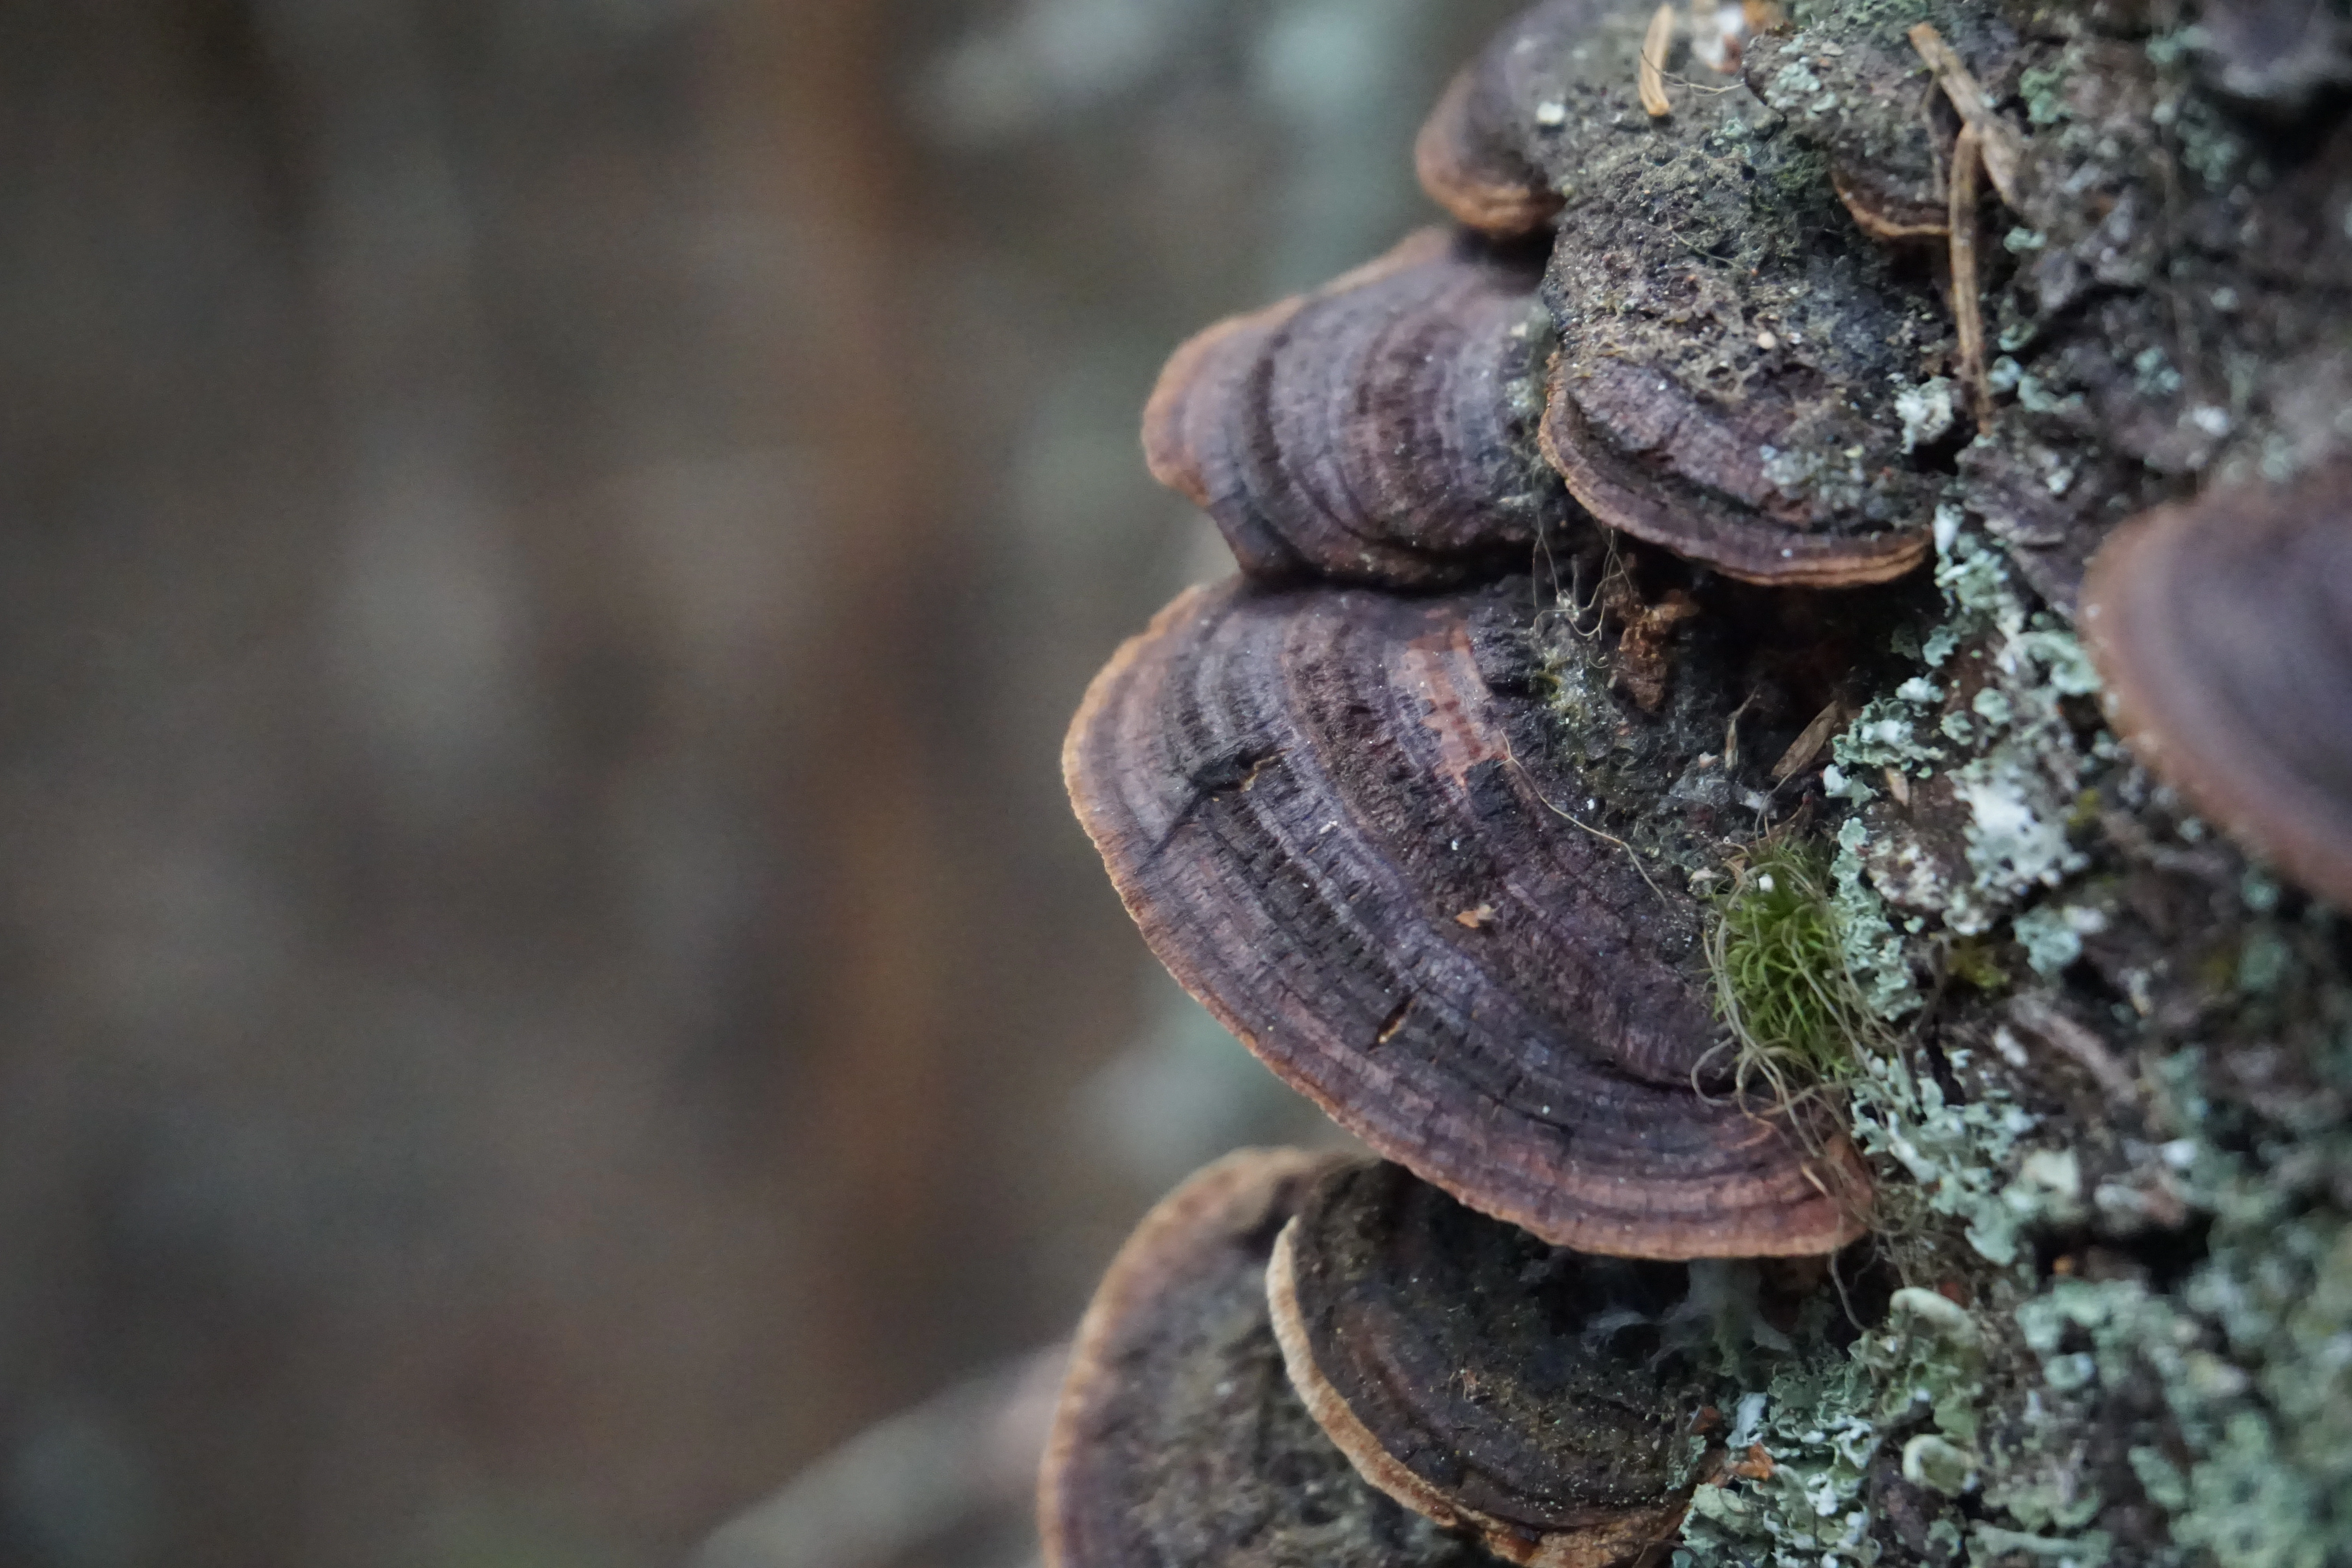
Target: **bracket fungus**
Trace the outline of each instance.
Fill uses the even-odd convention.
[[[1696,1433],[1706,1404],[1702,1390],[1658,1344],[1656,1327],[1686,1295],[1687,1268],[1555,1252],[1521,1231],[1470,1212],[1393,1164],[1359,1163],[1332,1169],[1305,1198],[1276,1243],[1267,1274],[1274,1326],[1292,1380],[1318,1421],[1372,1485],[1441,1524],[1472,1530],[1494,1555],[1546,1568],[1614,1568],[1642,1561],[1674,1536],[1711,1456]]]
[[[1210,511],[1247,573],[1266,578],[1317,574],[1408,587],[1458,580],[1524,548],[1573,510],[1534,445],[1549,330],[1535,296],[1536,265],[1442,230],[1427,229],[1319,290],[1210,327],[1180,348],[1166,366],[1146,409],[1143,443],[1153,476]]]
[[[1450,83],[1417,135],[1413,153],[1417,174],[1425,194],[1466,226],[1497,237],[1527,236],[1544,227],[1559,211],[1565,200],[1545,169],[1540,139],[1566,119],[1566,105],[1540,99],[1534,69],[1552,59],[1591,29],[1604,8],[1593,0],[1552,0],[1528,10],[1506,26]]]
[[[1711,344],[1694,344],[1685,368],[1642,352],[1657,342],[1648,324],[1601,306],[1574,309],[1563,322],[1561,352],[1552,365],[1540,435],[1542,449],[1578,500],[1602,523],[1745,581],[1780,586],[1844,587],[1886,582],[1919,566],[1930,549],[1927,486],[1902,469],[1891,426],[1862,416],[1832,388],[1862,376],[1844,365],[1758,374],[1726,391],[1713,389],[1703,362]],[[1843,360],[1832,351],[1815,360]]]
[[[1040,1476],[1040,1524],[1046,1568],[1301,1568],[1333,1562],[1370,1568],[1475,1568],[1483,1554],[1365,1484],[1311,1420],[1287,1378],[1269,1321],[1264,1267],[1276,1237],[1329,1157],[1281,1149],[1240,1151],[1202,1170],[1155,1207],[1118,1253],[1081,1322]]]
[[[2092,561],[2080,612],[2118,730],[2147,763],[2218,824],[2273,862],[2281,872],[2334,902],[2352,907],[2352,468],[2323,469],[2291,489],[2220,488],[2190,503],[2158,508],[2115,533]]]
[[[1409,588],[1463,580],[1571,510],[1542,468],[1549,462],[1575,500],[1607,525],[1751,583],[1826,587],[1883,583],[1925,561],[1939,475],[1927,467],[1897,395],[1945,332],[1933,304],[1861,235],[1801,214],[1772,226],[1759,221],[1750,182],[1802,175],[1762,125],[1773,111],[1752,97],[1701,94],[1637,140],[1618,130],[1634,113],[1643,37],[1594,0],[1553,0],[1508,25],[1449,89],[1416,143],[1422,179],[1434,198],[1468,226],[1502,239],[1557,228],[1538,291],[1532,261],[1469,237],[1428,230],[1320,290],[1214,325],[1180,348],[1164,371],[1145,414],[1145,449],[1155,477],[1210,510],[1251,575],[1326,574]]]
[[[1916,52],[1897,35],[1842,40],[1838,54],[1805,51],[1803,40],[1791,34],[1767,34],[1752,41],[1741,61],[1745,82],[1761,100],[1780,99],[1802,111],[1827,153],[1832,188],[1858,226],[1874,239],[1893,242],[1942,239],[1948,232],[1948,205],[1938,137],[1949,135],[1938,120],[1942,99],[1926,95]],[[1792,89],[1812,95],[1799,103]]]
[[[1438,599],[1331,586],[1272,591],[1240,580],[1186,593],[1119,651],[1090,688],[1065,746],[1064,769],[1077,812],[1156,957],[1273,1069],[1377,1150],[1474,1205],[1559,1245],[1628,1257],[1783,1256],[1830,1251],[1858,1235],[1865,1176],[1843,1139],[1754,1112],[1694,1087],[1719,1038],[1701,982],[1674,961],[1695,951],[1698,910],[1662,894],[1622,848],[1572,821],[1558,802],[1583,800],[1573,769],[1550,757],[1517,615],[1525,581]]]

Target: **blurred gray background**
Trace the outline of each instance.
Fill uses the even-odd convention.
[[[1090,671],[1183,582],[1226,569],[1211,534],[1142,473],[1135,418],[1160,358],[1192,330],[1360,261],[1422,220],[1408,143],[1446,72],[1508,7],[1478,0],[0,0],[0,1564],[560,1568],[681,1562],[727,1521],[710,1561],[972,1564],[1026,1560],[1019,1493],[1052,1357],[1108,1255],[1151,1197],[1222,1148],[1316,1124],[1152,969],[1059,796],[1059,734]]]

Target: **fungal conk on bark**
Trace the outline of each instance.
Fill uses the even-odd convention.
[[[1843,1141],[1815,1129],[1811,1137],[1731,1099],[1706,992],[1692,966],[1700,913],[1653,884],[1623,848],[1570,820],[1585,797],[1572,769],[1551,759],[1517,617],[1524,580],[1452,598],[1413,598],[1340,586],[1265,591],[1238,580],[1185,595],[1121,650],[1091,688],[1066,743],[1064,767],[1078,813],[1156,955],[1270,1067],[1370,1144],[1469,1203],[1556,1244],[1631,1257],[1769,1256],[1825,1252],[1858,1235],[1864,1177]]]
[[[1211,512],[1244,575],[1179,597],[1095,679],[1063,755],[1073,804],[1155,955],[1265,1062],[1395,1165],[1344,1167],[1310,1198],[1295,1156],[1212,1171],[1161,1206],[1121,1255],[1087,1319],[1045,1486],[1051,1562],[1287,1563],[1317,1508],[1369,1520],[1268,1425],[1312,1413],[1374,1487],[1510,1561],[1573,1568],[1654,1563],[1675,1538],[1695,1486],[1717,1467],[1694,1386],[1655,1334],[1696,1259],[1816,1257],[1862,1234],[1870,1183],[1827,1094],[1744,1103],[1711,1000],[1699,900],[1596,822],[1606,736],[1559,737],[1532,648],[1538,561],[1607,555],[1591,519],[1693,562],[1651,611],[1619,569],[1594,601],[1642,633],[1636,724],[1657,721],[1671,628],[1748,583],[1818,588],[1885,582],[1925,558],[1938,474],[1921,447],[1947,436],[1895,411],[1895,385],[1944,330],[1862,235],[1806,216],[1751,237],[1748,182],[1787,173],[1755,100],[1693,94],[1654,127],[1636,95],[1643,17],[1580,0],[1539,5],[1502,34],[1448,89],[1415,148],[1423,184],[1471,233],[1426,230],[1326,288],[1213,326],[1177,350],[1146,409],[1143,443],[1153,475]],[[1179,1501],[1223,1489],[1270,1534],[1176,1523]],[[1240,1299],[1285,1223],[1268,1321]],[[1303,1406],[1268,1394],[1265,1353],[1278,1329]],[[1727,701],[1705,748],[1735,749],[1738,717]]]
[[[2118,531],[2094,560],[2084,588],[2081,620],[2120,731],[2146,763],[2218,824],[2272,861],[2281,873],[2336,903],[2352,908],[2352,469],[2336,467],[2289,489],[2220,488],[2189,504],[2161,508]]]
[[[1575,510],[1536,447],[1550,330],[1535,295],[1538,264],[1431,228],[1409,237],[1388,255],[1313,293],[1216,324],[1184,344],[1170,361],[1146,409],[1143,441],[1154,477],[1209,510],[1247,573],[1268,579],[1319,574],[1408,588],[1458,581],[1518,559],[1546,529],[1559,530]]]
[[[1620,200],[1575,204],[1564,211],[1543,290],[1560,343],[1549,383],[1541,443],[1575,498],[1604,524],[1747,582],[1837,588],[1880,583],[1912,571],[1927,558],[1937,477],[1921,462],[1895,401],[1941,327],[1890,274],[1888,261],[1853,231],[1798,245],[1753,217],[1749,184],[1790,156],[1749,124],[1770,111],[1723,97],[1677,108],[1678,131],[1667,147],[1634,155],[1623,134],[1587,113],[1546,145],[1560,178],[1616,183]],[[1587,64],[1555,55],[1549,78],[1530,86],[1558,101],[1622,98],[1617,115],[1637,114],[1631,77],[1591,79],[1621,67],[1623,52],[1594,48]],[[1655,207],[1671,206],[1673,223],[1659,223]],[[1654,209],[1632,222],[1627,207]]]
[[[1566,118],[1566,105],[1541,110],[1532,85],[1606,10],[1597,0],[1551,0],[1521,15],[1495,37],[1454,79],[1419,132],[1414,149],[1416,171],[1424,193],[1467,227],[1504,237],[1530,234],[1545,227],[1564,205],[1541,151],[1543,140]]]
[[[1372,1484],[1427,1517],[1474,1532],[1496,1556],[1549,1568],[1614,1568],[1637,1562],[1676,1533],[1694,1486],[1721,1461],[1700,1431],[1708,1423],[1701,1387],[1662,1341],[1661,1328],[1689,1294],[1686,1267],[1590,1257],[1547,1247],[1524,1232],[1469,1211],[1393,1164],[1349,1163],[1330,1171],[1307,1193],[1276,1244],[1267,1274],[1275,1326],[1291,1377],[1317,1420]]]
[[[1270,1322],[1265,1269],[1275,1239],[1331,1157],[1282,1149],[1240,1151],[1202,1171],[1157,1205],[1119,1252],[1081,1322],[1042,1471],[1039,1517],[1047,1568],[1199,1568],[1229,1563],[1267,1568],[1476,1568],[1484,1554],[1366,1484],[1315,1425],[1287,1378]]]

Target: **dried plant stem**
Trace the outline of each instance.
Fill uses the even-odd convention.
[[[1776,784],[1783,782],[1810,763],[1849,715],[1843,699],[1832,699],[1784,751],[1770,771],[1770,776]]]
[[[1956,140],[1948,191],[1949,257],[1951,305],[1956,323],[1960,374],[1979,429],[1987,428],[1992,414],[1980,300],[1981,288],[1977,248],[1979,227],[1978,172],[1981,163],[1981,145],[1974,123],[1964,124]]]
[[[1923,22],[1910,29],[1908,36],[1916,51],[1935,73],[1944,91],[1964,121],[1964,135],[1972,131],[1978,136],[1984,167],[2003,201],[2013,209],[2021,209],[2020,195],[2024,152],[2023,138],[2014,126],[1998,117],[1968,68],[1933,26]]]
[[[1671,46],[1675,24],[1675,10],[1670,1],[1660,5],[1651,17],[1641,49],[1638,72],[1638,91],[1644,110],[1654,119],[1667,117],[1673,110],[1664,89],[1663,67]]]

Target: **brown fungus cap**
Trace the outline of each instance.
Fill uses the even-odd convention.
[[[1476,1568],[1489,1559],[1365,1484],[1311,1420],[1286,1375],[1269,1321],[1264,1267],[1276,1237],[1328,1158],[1294,1150],[1243,1150],[1203,1169],[1160,1203],[1120,1250],[1082,1321],[1041,1473],[1040,1521],[1046,1568]]]
[[[1653,119],[1640,95],[1644,8],[1592,6],[1572,28],[1576,7],[1542,6],[1505,37],[1512,87],[1488,96],[1506,125],[1493,134],[1539,167],[1542,188],[1567,192],[1542,291],[1560,343],[1542,429],[1545,449],[1579,500],[1603,522],[1738,578],[1769,584],[1841,586],[1886,581],[1926,560],[1934,506],[1947,478],[1938,462],[1966,434],[1927,387],[1951,361],[1949,312],[1923,278],[1904,269],[1847,219],[1819,154],[1779,132],[1784,117],[1746,89],[1676,92],[1670,115]]]
[[[2336,903],[2352,907],[2352,467],[2336,466],[2287,489],[2221,489],[2186,505],[2161,507],[2119,530],[2094,557],[2084,586],[2079,618],[2120,731],[2143,761],[2214,822],[2272,861],[2282,874]]]
[[[1938,95],[1923,94],[1919,58],[1899,28],[1843,32],[1836,54],[1822,51],[1812,34],[1767,33],[1749,41],[1742,57],[1742,74],[1750,91],[1796,121],[1798,130],[1825,151],[1835,193],[1862,231],[1881,242],[1937,239],[1949,233],[1946,165],[1957,118]],[[1977,61],[1988,61],[1988,46],[1974,28],[1953,27]]]
[[[1660,1345],[1657,1327],[1688,1293],[1685,1266],[1587,1257],[1548,1247],[1520,1230],[1474,1213],[1392,1163],[1342,1165],[1319,1182],[1279,1238],[1267,1274],[1273,1321],[1290,1375],[1318,1421],[1373,1485],[1439,1523],[1473,1529],[1495,1555],[1547,1568],[1622,1568],[1649,1557],[1675,1537],[1691,1494],[1711,1458],[1694,1433],[1706,1402],[1701,1388]]]
[[[1414,148],[1417,175],[1424,191],[1460,223],[1496,237],[1532,234],[1546,226],[1560,209],[1564,199],[1546,170],[1540,148],[1559,105],[1548,109],[1539,68],[1589,32],[1605,6],[1597,0],[1552,0],[1523,13],[1497,33],[1475,59],[1454,78],[1419,132]]]
[[[1574,509],[1535,445],[1549,331],[1534,294],[1538,267],[1431,228],[1314,293],[1213,326],[1181,347],[1165,368],[1144,414],[1144,447],[1153,476],[1210,511],[1246,572],[1264,578],[1321,574],[1402,587],[1433,585],[1518,559],[1544,528],[1559,528]]]
[[[1550,759],[1525,643],[1526,581],[1433,600],[1328,586],[1276,592],[1237,581],[1186,593],[1119,651],[1092,685],[1065,746],[1064,769],[1078,813],[1155,955],[1251,1049],[1367,1143],[1470,1204],[1560,1245],[1631,1258],[1759,1257],[1828,1252],[1857,1234],[1862,1171],[1843,1140],[1810,1159],[1788,1129],[1692,1087],[1718,1038],[1695,959],[1699,910],[1653,888],[1625,849],[1570,822],[1559,804],[1585,802],[1574,771]]]
[[[1878,528],[1865,458],[1885,444],[1864,433],[1824,379],[1806,374],[1780,387],[1768,374],[1742,386],[1736,401],[1696,388],[1667,371],[1624,358],[1607,324],[1563,349],[1553,367],[1541,446],[1578,500],[1606,524],[1744,581],[1783,586],[1841,587],[1877,584],[1909,573],[1926,559],[1933,536],[1926,525]]]

